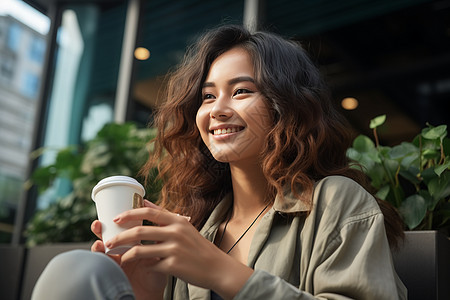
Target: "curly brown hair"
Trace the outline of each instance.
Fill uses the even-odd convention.
[[[166,100],[157,111],[154,121],[158,129],[158,133],[154,143],[155,151],[142,169],[144,175],[157,164],[160,177],[164,183],[160,196],[160,204],[171,211],[191,216],[191,221],[197,228],[201,228],[212,210],[224,196],[232,190],[230,169],[227,163],[222,163],[215,160],[201,139],[195,120],[197,111],[202,103],[201,89],[211,65],[218,56],[235,47],[241,47],[249,53],[254,67],[256,87],[267,100],[272,115],[273,126],[267,135],[262,155],[262,168],[273,194],[283,194],[283,187],[289,185],[300,201],[309,202],[311,197],[300,195],[310,195],[315,181],[330,175],[341,175],[349,177],[367,187],[367,182],[363,173],[350,167],[346,154],[352,139],[347,122],[333,107],[328,89],[324,83],[319,71],[299,43],[285,39],[273,33],[259,32],[252,34],[242,27],[234,25],[226,25],[207,32],[187,52],[183,61],[177,70],[170,75],[167,88]],[[401,224],[396,224],[394,211],[388,214],[386,206],[381,205],[388,222],[392,222],[394,237],[401,235]]]

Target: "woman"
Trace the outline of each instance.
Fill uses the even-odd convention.
[[[385,216],[374,198],[359,183],[364,184],[362,173],[350,167],[346,157],[346,150],[350,144],[347,126],[331,105],[328,94],[317,70],[301,47],[276,35],[262,32],[251,34],[239,26],[224,26],[205,34],[194,47],[189,50],[184,61],[169,81],[167,99],[156,115],[158,135],[155,141],[155,154],[142,169],[144,175],[157,163],[164,184],[158,206],[147,201],[145,207],[120,214],[115,220],[118,224],[132,220],[147,220],[160,226],[135,227],[105,242],[109,248],[136,241],[147,240],[156,242],[134,247],[121,256],[113,257],[119,264],[116,280],[124,290],[114,292],[131,297],[130,284],[136,299],[322,299],[406,299],[406,292],[393,267],[384,221],[389,225],[389,239],[393,244],[403,233],[389,207],[382,206]],[[78,252],[55,258],[60,267],[71,261],[88,261],[93,270],[110,262],[94,254]],[[91,294],[106,295],[105,289],[117,284],[99,283],[74,290],[96,290]],[[45,270],[33,294],[36,300],[45,280]],[[101,223],[94,220],[91,230],[101,238]],[[103,241],[95,241],[92,252],[104,252]],[[95,271],[88,271],[96,279]]]

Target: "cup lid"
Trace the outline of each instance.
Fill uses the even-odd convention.
[[[141,193],[140,192],[141,196],[145,196],[145,190],[143,186],[135,179],[131,177],[125,176],[111,176],[103,179],[99,181],[93,189],[91,195],[92,200],[95,201],[95,194],[102,189],[113,185],[127,185],[135,187],[139,189]]]

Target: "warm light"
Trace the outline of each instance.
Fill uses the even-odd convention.
[[[341,102],[341,105],[344,109],[349,110],[353,110],[357,108],[359,103],[358,104],[358,100],[352,97],[346,97],[348,98],[344,98]]]
[[[134,54],[135,58],[139,60],[146,60],[150,57],[150,53],[148,49],[141,47],[139,47],[135,49]]]

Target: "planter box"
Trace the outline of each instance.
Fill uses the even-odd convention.
[[[393,256],[396,270],[408,290],[408,300],[423,299],[450,299],[450,239],[442,233],[435,231],[407,231],[404,244]]]
[[[23,269],[24,254],[25,248],[22,246],[18,246],[0,245],[0,299],[18,299]]]

